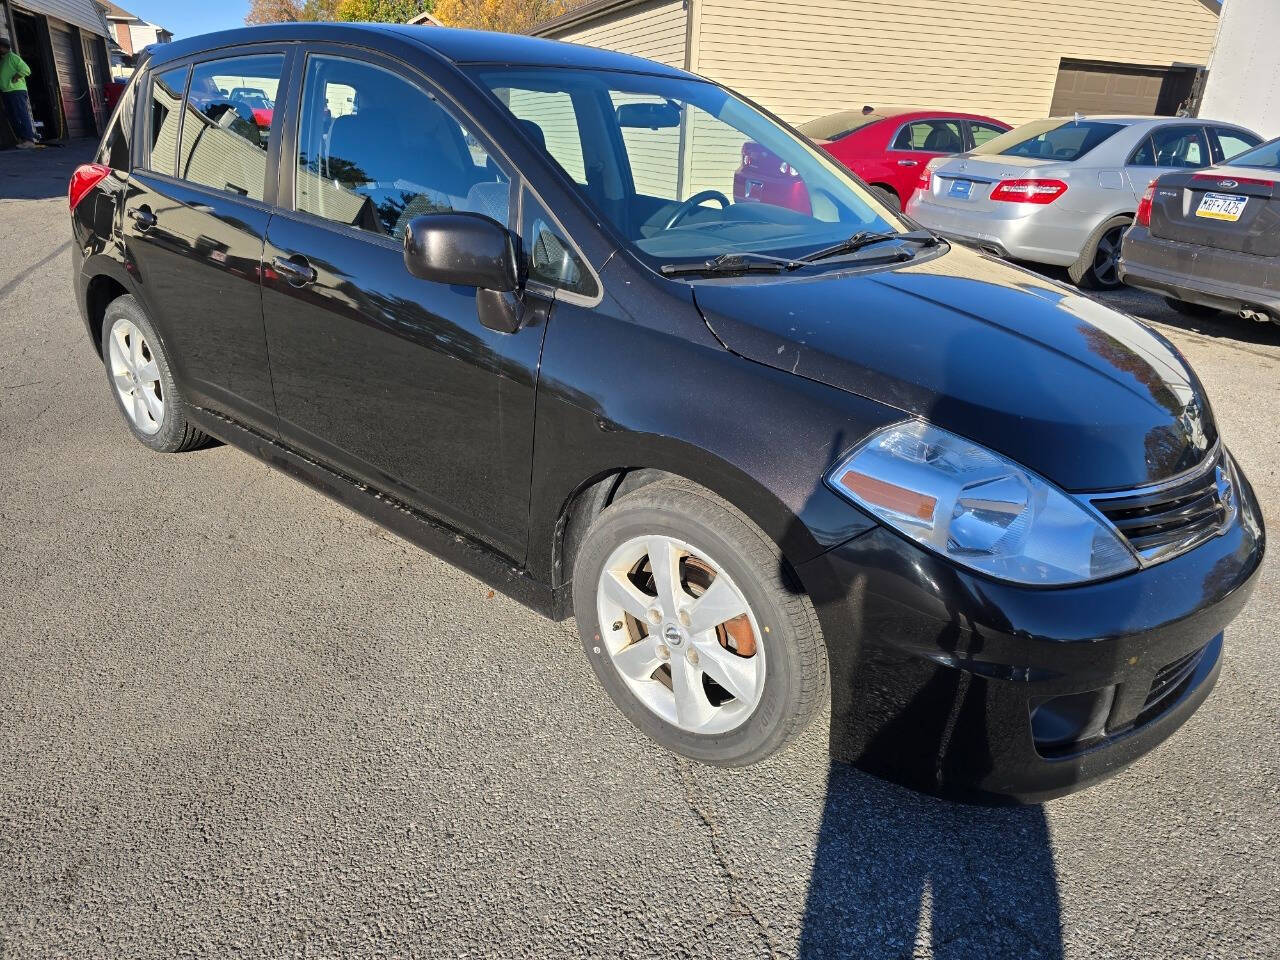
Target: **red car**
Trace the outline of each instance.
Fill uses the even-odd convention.
[[[1011,129],[1008,124],[982,115],[936,110],[864,108],[836,113],[801,124],[798,129],[866,181],[885,202],[898,210],[904,207],[920,181],[921,173],[931,159],[967,151]],[[734,179],[735,202],[760,201],[807,213],[811,212],[807,189],[794,170],[784,168],[768,149],[749,141],[742,147],[742,165]]]

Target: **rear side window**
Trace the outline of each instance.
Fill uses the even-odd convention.
[[[462,212],[481,213],[507,226],[510,207],[510,180],[478,139],[446,110],[435,97],[393,72],[369,63],[315,54],[308,59],[303,94],[295,200],[297,210],[399,240],[412,217],[433,213]]]
[[[960,120],[932,119],[912,122],[904,126],[895,138],[892,148],[902,150],[918,150],[947,153],[957,153],[965,150]]]
[[[264,199],[267,169],[267,153],[274,115],[270,104],[279,85],[284,58],[280,53],[231,58],[197,64],[192,73],[181,135],[179,176],[188,181],[259,201]],[[246,87],[265,92],[258,107],[232,95],[233,90]]]
[[[96,160],[118,171],[128,170],[133,127],[136,83],[130,83],[122,94],[107,135],[104,139]]]
[[[1080,159],[1122,129],[1124,125],[1100,121],[1082,120],[1063,121],[1050,119],[1031,123],[990,140],[973,152],[978,155],[1006,155],[1069,162]]]
[[[1146,137],[1134,152],[1129,161],[1131,165],[1170,168],[1197,168],[1207,165],[1210,161],[1208,143],[1202,127],[1176,125],[1159,128]]]
[[[185,66],[153,75],[151,81],[150,102],[148,122],[149,169],[172,176],[175,171],[177,154],[180,107],[188,71]]]

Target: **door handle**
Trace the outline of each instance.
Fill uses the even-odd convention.
[[[143,232],[155,226],[157,222],[157,217],[148,206],[144,205],[130,210],[127,213],[128,217],[134,222],[139,231]]]
[[[284,277],[291,286],[300,287],[315,281],[317,275],[315,270],[303,256],[299,255],[291,257],[276,256],[272,262],[275,270]]]
[[[901,159],[897,161],[897,165],[901,167],[913,167],[917,166],[919,162],[917,160],[905,159]]]

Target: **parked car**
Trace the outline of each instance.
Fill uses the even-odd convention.
[[[265,130],[270,127],[273,117],[274,103],[263,91],[255,88],[237,87],[230,91],[229,100],[238,107],[249,111],[254,123]]]
[[[1105,289],[1120,286],[1117,268],[1121,237],[1134,219],[1139,199],[1151,179],[1178,169],[1200,169],[1261,143],[1261,138],[1246,129],[1214,121],[1185,119],[1100,116],[1046,119],[1026,124],[955,159],[931,162],[922,178],[922,188],[908,204],[907,213],[928,227],[1002,257],[1066,267],[1071,280],[1085,289]]]
[[[1203,315],[1225,310],[1245,317],[1280,322],[1280,153],[1279,138],[1245,152],[1225,164],[1200,173],[1174,172],[1152,181],[1139,204],[1134,225],[1124,236],[1118,274],[1125,283],[1163,295],[1173,308],[1187,315]]]
[[[1224,630],[1250,597],[1265,545],[1255,494],[1220,439],[1204,389],[1177,350],[1139,323],[1031,273],[941,241],[876,200],[846,169],[721,86],[656,63],[597,49],[493,32],[299,23],[236,30],[159,46],[124,96],[95,162],[78,170],[70,186],[75,295],[112,400],[136,440],[153,451],[190,451],[214,436],[248,451],[552,617],[575,615],[587,662],[622,713],[662,746],[709,764],[751,764],[791,742],[832,695],[832,749],[870,770],[928,790],[1034,799],[1064,793],[1108,775],[1166,738],[1207,698],[1220,669]],[[818,215],[727,198],[743,140],[760,143],[799,173]],[[280,86],[281,119],[265,138],[248,124],[212,122],[203,112],[206,81],[217,74]],[[476,636],[502,668],[483,680],[501,698],[503,674],[523,668],[492,637]],[[143,459],[130,509],[148,511]],[[343,97],[355,109],[333,118],[328,105]]]
[[[1010,125],[985,115],[941,110],[881,108],[868,112],[856,110],[839,112],[801,124],[798,129],[867,182],[886,204],[902,209],[918,187],[921,172],[929,161],[971,150],[1011,129]]]

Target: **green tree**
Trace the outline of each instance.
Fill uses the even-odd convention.
[[[431,12],[434,0],[337,0],[334,19],[342,21],[404,23],[423,12]]]
[[[338,0],[250,0],[249,10],[245,19],[246,25],[287,22],[334,20]]]

